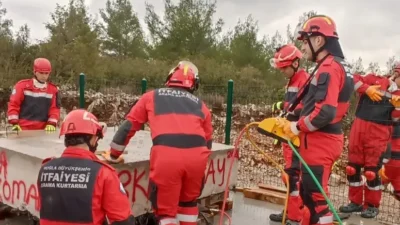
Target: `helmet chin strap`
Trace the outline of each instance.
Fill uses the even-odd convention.
[[[324,46],[323,46],[322,46],[316,51],[315,51],[310,39],[310,37],[309,37],[306,39],[310,48],[312,55],[312,60],[310,61],[315,62],[317,61],[317,57],[319,54],[320,53],[324,50]],[[323,44],[325,45],[327,43]]]

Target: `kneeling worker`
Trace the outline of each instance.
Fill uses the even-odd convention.
[[[40,212],[40,225],[47,225],[71,224],[80,225],[103,225],[108,219],[108,224],[113,225],[134,225],[135,223],[131,210],[131,205],[129,200],[114,168],[107,164],[100,161],[94,153],[98,145],[98,140],[103,138],[104,132],[103,131],[104,127],[100,124],[95,116],[86,110],[79,109],[69,112],[61,126],[60,135],[65,135],[64,141],[66,148],[60,158],[49,158],[44,160],[38,176],[38,187],[41,207]]]

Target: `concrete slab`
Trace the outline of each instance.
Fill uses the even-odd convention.
[[[63,139],[58,137],[58,131],[54,133],[47,133],[44,131],[22,131],[18,135],[12,134],[5,138],[0,138],[0,200],[11,206],[25,208],[30,211],[33,215],[38,216],[39,207],[38,203],[37,186],[37,176],[43,159],[54,156],[57,157],[61,155],[64,149]],[[149,155],[152,144],[149,131],[139,131],[131,140],[126,149],[127,153],[124,155],[125,164],[115,165],[122,184],[125,189],[132,204],[133,213],[137,216],[149,211],[151,207],[150,203],[147,199],[147,191],[149,172]],[[233,147],[221,144],[214,143],[208,166],[205,172],[206,178],[206,183],[200,198],[208,197],[223,192],[226,186],[231,159],[234,157],[232,153]],[[109,149],[109,145],[116,131],[113,127],[109,127],[107,131],[104,139],[99,142],[98,150],[105,150]],[[229,184],[230,187],[236,184],[237,170],[237,161],[235,161]]]

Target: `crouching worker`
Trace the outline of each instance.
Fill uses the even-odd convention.
[[[134,225],[135,223],[131,210],[131,205],[129,200],[114,168],[107,164],[100,161],[94,153],[97,147],[99,139],[103,138],[105,127],[102,126],[94,115],[84,110],[79,109],[69,112],[61,126],[60,135],[65,135],[64,141],[66,148],[60,158],[49,158],[44,160],[38,176],[38,187],[41,207],[40,212],[40,225],[66,225],[70,224],[81,225],[101,225],[105,224],[116,225]]]
[[[287,108],[292,100],[297,97],[298,91],[306,84],[309,74],[302,69],[299,70],[299,62],[302,57],[302,54],[298,48],[293,45],[289,44],[278,48],[274,56],[270,61],[272,66],[278,69],[287,77],[288,81],[286,88],[284,103],[282,104],[279,102],[273,105],[281,105],[280,110]],[[282,144],[285,163],[285,171],[288,176],[289,184],[289,189],[290,195],[288,200],[287,219],[291,221],[295,221],[299,222],[302,218],[302,201],[299,192],[298,185],[300,173],[300,160],[294,155],[292,150],[288,144],[284,143]],[[293,112],[289,112],[287,116],[287,121],[297,121],[299,117],[302,108],[302,104],[300,103]],[[269,218],[273,221],[280,222],[283,220],[283,213],[278,214],[271,214]],[[287,187],[285,176],[283,176],[285,184]]]
[[[150,157],[149,196],[155,215],[160,225],[196,225],[198,216],[197,199],[201,194],[205,176],[205,172],[212,144],[212,134],[211,113],[203,101],[193,94],[199,85],[198,70],[196,66],[184,60],[171,70],[166,80],[166,88],[155,89],[144,94],[130,111],[116,133],[111,144],[110,161],[114,160],[119,158],[135,132],[139,131],[144,123],[149,122],[153,144]]]

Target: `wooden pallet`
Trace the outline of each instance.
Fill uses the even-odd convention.
[[[270,202],[275,204],[284,205],[285,205],[286,199],[286,190],[284,189],[271,186],[263,184],[259,184],[258,187],[248,188],[243,189],[243,193],[246,198]]]

